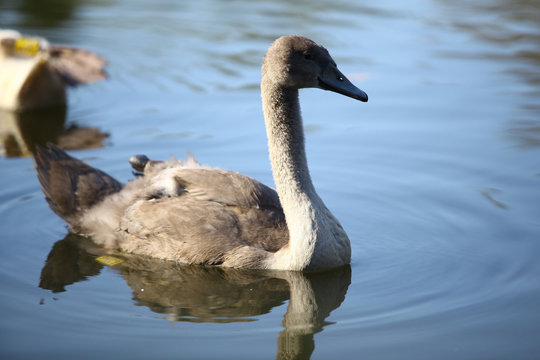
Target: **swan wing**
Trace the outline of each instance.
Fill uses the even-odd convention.
[[[103,69],[107,62],[100,56],[90,51],[64,46],[51,46],[48,48],[49,58],[49,62],[54,70],[62,79],[68,85],[73,86],[95,82],[106,78],[107,76]]]
[[[282,209],[276,191],[249,177],[233,172],[215,169],[186,169],[179,166],[162,170],[148,179],[145,187],[146,195],[137,200],[126,209],[120,223],[120,232],[125,241],[121,241],[119,245],[122,250],[188,263],[222,265],[244,267],[261,263],[261,259],[278,250],[288,243],[288,234]]]

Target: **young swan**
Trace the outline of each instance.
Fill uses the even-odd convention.
[[[364,92],[352,85],[340,71],[325,48],[304,37],[291,35],[279,38],[270,47],[264,58],[261,87],[271,164],[276,185],[276,191],[247,176],[202,165],[193,160],[161,162],[148,161],[144,156],[134,157],[132,163],[137,169],[144,171],[144,175],[124,186],[108,175],[68,155],[54,146],[38,149],[36,157],[38,176],[46,198],[53,210],[70,224],[72,230],[89,235],[99,244],[113,249],[186,263],[248,268],[295,270],[316,270],[337,267],[350,262],[350,241],[339,222],[326,207],[314,189],[307,166],[302,123],[298,98],[298,88],[314,87],[332,91],[366,102],[368,98]]]

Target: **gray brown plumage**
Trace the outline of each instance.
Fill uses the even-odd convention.
[[[84,211],[95,205],[105,197],[122,189],[122,184],[107,174],[90,166],[79,160],[72,157],[56,146],[49,144],[48,148],[37,147],[35,158],[38,176],[45,198],[54,212],[70,224],[77,225],[78,219]]]
[[[303,131],[298,99],[298,88],[316,87],[337,92],[367,102],[367,95],[352,85],[337,68],[326,49],[310,40],[300,36],[285,36],[276,40],[265,55],[261,87],[271,163],[277,187],[277,192],[254,179],[235,172],[212,168],[198,163],[194,160],[161,162],[151,161],[144,157],[133,157],[131,162],[143,175],[122,187],[116,180],[55,148],[39,149],[36,159],[39,179],[51,208],[72,225],[73,230],[90,235],[99,244],[117,250],[187,263],[249,268],[300,270],[314,270],[340,266],[350,261],[350,242],[338,220],[331,214],[315,191],[310,177],[305,154]]]
[[[47,50],[50,57],[49,62],[54,71],[63,81],[66,85],[73,86],[81,84],[87,84],[105,79],[107,75],[104,70],[106,63],[105,59],[93,52],[82,49],[64,46],[52,45]]]

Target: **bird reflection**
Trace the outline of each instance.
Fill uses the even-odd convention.
[[[329,271],[313,273],[236,269],[185,265],[145,257],[121,254],[121,263],[113,266],[122,276],[133,292],[135,304],[146,306],[155,313],[164,314],[166,319],[173,321],[204,322],[217,322],[221,323],[255,321],[256,317],[269,312],[289,300],[287,310],[282,321],[283,329],[277,338],[277,359],[309,359],[315,347],[314,336],[329,324],[325,320],[333,310],[340,306],[345,297],[351,278],[351,271],[349,266]],[[66,286],[99,274],[104,265],[96,261],[96,257],[104,254],[104,250],[96,245],[89,239],[73,234],[68,234],[65,239],[58,241],[51,250],[41,273],[40,287],[55,292],[65,291]]]
[[[65,286],[84,280],[89,276],[94,276],[99,274],[103,266],[95,260],[95,256],[91,255],[79,242],[84,242],[88,248],[90,245],[89,240],[78,235],[68,234],[64,239],[55,243],[50,252],[42,271],[39,286],[44,289],[50,290],[55,293],[65,291]]]
[[[83,149],[101,147],[108,134],[101,132],[98,128],[82,127],[73,124],[69,126],[65,126],[67,112],[66,107],[57,107],[35,111],[15,112],[0,110],[0,153],[7,157],[11,157],[30,156],[36,145],[45,145],[49,142],[55,143],[60,147],[67,150]]]

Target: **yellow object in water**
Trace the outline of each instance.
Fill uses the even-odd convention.
[[[110,256],[99,256],[101,257],[97,257],[96,260],[97,261],[104,264],[108,266],[114,266],[123,262],[125,261],[121,259],[116,257]]]

